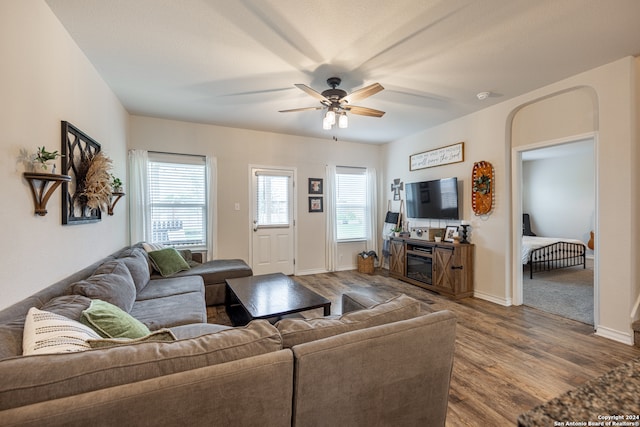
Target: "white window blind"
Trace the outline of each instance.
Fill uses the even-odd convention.
[[[207,243],[207,200],[206,165],[205,158],[201,156],[177,155],[150,152],[148,166],[150,201],[150,217],[152,232],[151,242],[160,243],[175,247],[205,247]]]
[[[256,217],[258,227],[282,227],[289,226],[291,221],[290,196],[289,192],[291,176],[289,172],[267,171],[260,170],[255,172],[256,178]]]
[[[366,169],[360,168],[336,167],[336,237],[338,241],[355,240],[363,240],[367,239],[367,188]]]

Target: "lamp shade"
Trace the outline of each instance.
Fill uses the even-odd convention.
[[[325,130],[329,130],[333,127],[327,118],[326,116],[324,119],[323,117],[323,123],[322,121],[323,129]]]
[[[328,110],[326,114],[325,119],[327,119],[329,121],[330,125],[334,125],[336,123],[335,116],[335,112],[332,110]]]
[[[348,118],[346,114],[347,113],[342,113],[339,118],[338,124],[339,126],[339,128],[347,128],[348,126]]]

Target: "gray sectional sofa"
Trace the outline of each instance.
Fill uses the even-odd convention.
[[[184,273],[176,277],[152,279],[144,250],[130,246],[0,312],[0,425],[95,426],[128,425],[253,426],[299,426],[444,425],[453,358],[456,318],[450,311],[425,313],[418,301],[403,295],[372,306],[375,301],[353,294],[343,296],[343,307],[354,311],[337,316],[314,319],[283,319],[275,325],[261,319],[239,328],[206,323],[205,288],[203,277]],[[95,298],[128,308],[128,314],[141,321],[153,332],[167,327],[174,339],[169,341],[109,339],[98,348],[71,353],[22,355],[22,335],[26,313],[33,307],[73,319],[81,317]],[[129,274],[132,282],[125,286],[118,276]],[[129,272],[121,274],[123,264]]]

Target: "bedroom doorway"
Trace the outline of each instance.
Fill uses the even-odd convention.
[[[590,134],[563,140],[550,141],[530,147],[520,147],[516,153],[520,192],[519,196],[523,231],[517,250],[523,250],[521,272],[517,285],[522,304],[547,312],[592,325],[596,324],[597,285],[594,272],[595,246],[588,247],[596,231],[596,206],[595,135]],[[552,242],[537,243],[541,236],[556,241],[583,243],[586,247],[586,265],[573,266],[534,273],[532,278],[525,252],[531,249],[530,244],[546,245]],[[536,234],[532,238],[525,234]]]

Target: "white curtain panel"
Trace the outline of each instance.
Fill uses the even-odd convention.
[[[207,230],[208,234],[207,241],[207,259],[212,260],[217,258],[217,214],[217,158],[214,156],[207,156],[206,159],[208,191],[207,194]]]
[[[325,209],[326,215],[326,271],[336,271],[338,266],[338,247],[336,233],[335,197],[336,191],[336,169],[335,165],[326,165],[326,181],[325,185],[326,203]]]
[[[367,182],[367,201],[368,223],[368,229],[366,247],[366,252],[373,250],[378,254],[377,216],[377,209],[378,205],[377,200],[377,176],[375,168],[367,168],[366,172]]]
[[[128,184],[130,227],[130,244],[146,241],[151,235],[151,225],[147,219],[147,214],[149,203],[148,168],[148,152],[145,150],[129,150],[129,186]]]

